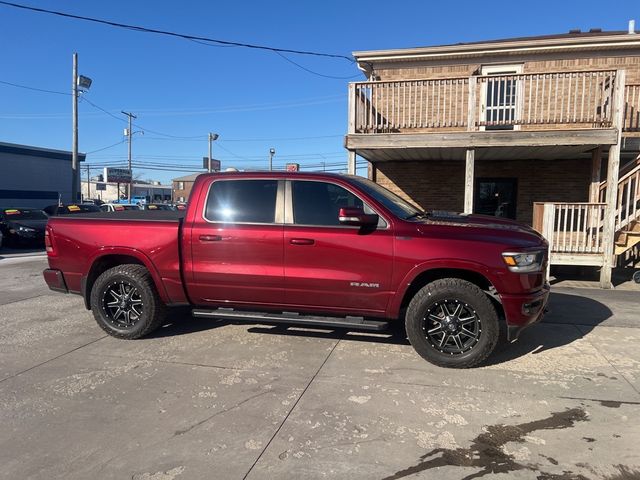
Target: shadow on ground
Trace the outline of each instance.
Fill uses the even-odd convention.
[[[503,363],[531,353],[535,354],[555,348],[561,347],[581,338],[584,334],[579,328],[563,328],[561,332],[549,332],[549,328],[544,329],[544,324],[569,325],[577,325],[595,327],[612,316],[612,311],[605,305],[593,299],[582,296],[552,291],[550,298],[549,311],[543,320],[543,325],[534,325],[524,330],[516,343],[506,343],[505,339],[486,364],[493,365]],[[160,338],[192,334],[231,325],[246,325],[248,332],[256,334],[358,341],[364,342],[397,345],[409,345],[402,321],[392,322],[389,328],[382,332],[369,332],[353,330],[292,325],[238,322],[211,319],[193,318],[189,308],[172,309],[163,327],[155,331],[149,338]]]
[[[593,283],[597,289],[600,277],[600,268],[588,266],[553,266],[551,270],[551,285],[561,285],[565,282],[586,282]],[[611,280],[614,288],[629,283],[633,283],[633,275],[640,270],[630,267],[618,267],[613,269]]]

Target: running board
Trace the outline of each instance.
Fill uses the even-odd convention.
[[[200,318],[215,318],[232,320],[236,321],[276,323],[301,325],[321,327],[342,328],[350,328],[363,330],[378,331],[385,330],[388,326],[388,322],[382,321],[366,320],[362,317],[328,317],[305,315],[290,312],[280,313],[272,313],[241,311],[225,308],[208,310],[198,309],[192,310],[192,316]]]

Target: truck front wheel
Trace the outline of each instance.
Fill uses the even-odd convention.
[[[96,280],[91,291],[90,303],[94,317],[100,327],[110,335],[118,338],[129,339],[137,339],[150,333],[161,325],[166,315],[166,308],[159,297],[150,274],[144,266],[135,264],[126,264],[114,267],[102,273]]]
[[[485,360],[495,348],[499,338],[499,317],[492,303],[478,286],[465,280],[454,278],[447,278],[434,281],[421,289],[412,299],[407,309],[405,323],[408,338],[418,354],[431,363],[444,367],[455,368],[467,368],[476,366]]]

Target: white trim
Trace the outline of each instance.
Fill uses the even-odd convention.
[[[523,66],[522,62],[517,64],[506,64],[496,65],[490,64],[481,66],[481,76],[523,74]],[[523,87],[523,82],[519,79],[516,83],[516,92],[515,119],[520,115],[523,99],[523,97],[520,93]],[[486,115],[486,104],[488,83],[485,83],[485,87],[481,90],[481,101],[478,116],[480,121],[484,120]],[[519,125],[514,125],[512,130],[520,130],[521,126]],[[479,130],[484,131],[486,130],[486,126],[481,126]]]
[[[640,34],[618,34],[607,36],[571,38],[537,39],[521,40],[496,43],[485,43],[428,47],[409,49],[383,50],[373,51],[357,51],[352,53],[357,62],[371,62],[430,59],[472,57],[502,54],[509,54],[540,53],[558,51],[595,50],[622,48],[635,48],[640,49]]]

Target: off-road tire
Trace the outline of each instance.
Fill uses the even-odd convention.
[[[405,325],[408,338],[418,354],[428,361],[438,366],[450,368],[469,368],[479,365],[494,351],[500,336],[499,317],[491,301],[479,287],[471,282],[455,278],[446,278],[433,281],[417,292],[410,302],[406,312]],[[457,341],[450,335],[448,342],[454,340],[454,346],[447,344],[443,347],[436,341],[451,332],[445,328],[453,328],[461,323],[451,326],[443,327],[446,316],[442,307],[443,303],[447,310],[456,309],[458,305],[467,312],[463,320],[474,327],[473,336],[466,331],[458,335]],[[431,335],[427,332],[435,332],[439,328],[445,332],[442,337],[438,337],[439,332]],[[461,338],[470,345],[457,348]],[[433,319],[443,317],[443,324]],[[476,320],[464,320],[474,315]],[[443,349],[460,350],[453,353]]]
[[[144,266],[136,264],[124,264],[112,268],[102,273],[96,280],[91,291],[90,304],[95,319],[99,326],[111,336],[123,339],[137,339],[147,335],[162,325],[167,313],[167,308],[161,300],[157,292],[150,274]],[[135,298],[140,300],[140,309],[136,310],[131,306],[134,312],[140,312],[129,326],[119,325],[113,314],[113,307],[107,307],[108,300],[113,301],[115,297],[111,296],[110,291],[116,291],[116,296],[120,285],[132,292],[136,292]]]

